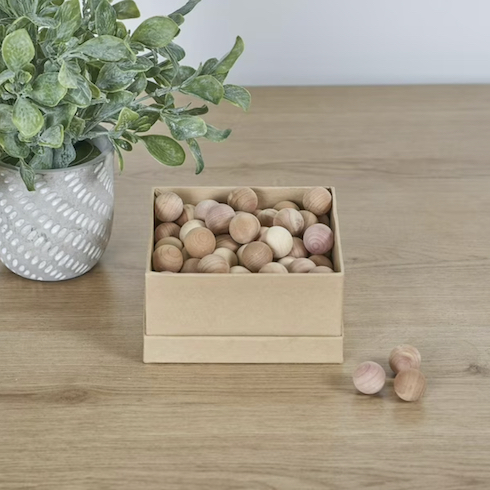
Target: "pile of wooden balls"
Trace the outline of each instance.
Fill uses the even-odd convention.
[[[426,379],[423,373],[419,369],[421,365],[421,356],[419,351],[414,347],[407,344],[396,346],[392,351],[389,358],[389,364],[396,376],[394,382],[394,390],[397,396],[405,401],[417,401],[424,395],[426,388]],[[353,381],[356,388],[363,394],[375,394],[380,392],[384,387],[386,380],[386,371],[378,364],[372,361],[368,361],[360,364],[356,369],[353,376]]]
[[[333,200],[329,191],[323,187],[312,188],[305,192],[302,201],[303,210],[294,201],[281,201],[272,208],[258,209],[258,197],[251,188],[244,187],[233,190],[228,196],[226,205],[210,199],[201,201],[197,205],[185,204],[177,194],[169,191],[158,195],[155,201],[155,217],[160,222],[155,230],[155,247],[153,255],[153,267],[155,271],[169,273],[230,273],[235,274],[254,273],[334,273],[333,264],[328,256],[334,244],[334,238],[328,215]]]

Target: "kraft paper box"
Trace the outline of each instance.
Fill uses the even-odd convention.
[[[327,187],[333,195],[330,223],[335,240],[332,256],[335,272],[330,274],[160,274],[152,269],[155,224],[153,206],[148,210],[152,217],[152,230],[147,262],[146,281],[146,315],[144,341],[144,362],[151,363],[341,363],[343,359],[343,324],[342,320],[344,277],[344,267],[341,246],[335,189]],[[224,203],[233,187],[162,187],[153,189],[151,204],[160,193],[170,191],[179,195],[186,204],[196,204],[205,199],[213,199]],[[301,204],[303,194],[309,187],[255,187],[261,209],[272,207],[282,200],[290,200]]]

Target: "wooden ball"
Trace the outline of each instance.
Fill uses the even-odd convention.
[[[191,204],[185,204],[183,208],[182,214],[180,216],[176,221],[176,223],[180,226],[182,226],[187,222],[194,219],[194,216],[195,206]]]
[[[299,206],[295,203],[291,201],[282,201],[278,203],[274,206],[275,211],[276,210],[279,211],[286,208],[291,208],[299,211]]]
[[[291,251],[293,247],[293,238],[290,232],[284,228],[280,226],[273,226],[269,228],[264,238],[265,243],[269,246],[273,253],[274,258],[279,259],[288,255]]]
[[[243,245],[238,249],[236,253],[239,265],[243,266],[243,253],[247,245],[246,243],[245,245]]]
[[[238,260],[236,255],[234,252],[227,248],[217,248],[213,253],[222,257],[226,260],[230,267],[230,268],[238,265]]]
[[[156,243],[155,248],[155,249],[158,248],[163,245],[171,245],[175,246],[181,250],[183,249],[183,245],[181,241],[177,238],[172,236],[164,238],[163,238]]]
[[[259,221],[263,227],[269,227],[273,226],[273,222],[274,218],[278,213],[278,211],[274,209],[270,208],[262,210],[258,213],[257,217]]]
[[[242,257],[243,265],[252,272],[257,272],[265,265],[273,261],[273,253],[270,247],[266,244],[262,242],[252,242],[247,245],[243,252]]]
[[[262,267],[259,271],[259,273],[288,273],[288,271],[286,267],[282,265],[277,262],[270,262]]]
[[[291,257],[298,258],[305,258],[309,256],[309,254],[305,247],[302,239],[298,237],[293,237],[293,246],[289,254]]]
[[[386,374],[383,368],[378,364],[372,361],[368,361],[360,364],[356,369],[353,375],[353,382],[358,391],[364,394],[375,394],[381,391],[385,384],[386,378]]]
[[[158,219],[163,222],[171,222],[177,220],[183,212],[183,202],[181,198],[176,194],[172,192],[165,192],[156,197],[155,202],[155,214]]]
[[[296,259],[295,257],[287,256],[278,260],[278,263],[282,265],[288,269],[289,265]]]
[[[237,243],[244,244],[249,243],[255,239],[259,234],[261,228],[259,220],[252,214],[244,212],[239,213],[229,222],[229,234]]]
[[[262,209],[258,208],[254,210],[253,213],[256,217],[260,214],[259,213],[263,211]]]
[[[419,351],[414,347],[405,343],[394,348],[391,352],[389,359],[389,364],[394,373],[413,368],[414,369],[419,369],[421,365],[421,355]]]
[[[394,382],[394,390],[398,397],[405,401],[411,402],[419,400],[424,395],[427,384],[426,379],[423,373],[416,369],[411,368],[399,372],[396,376]]]
[[[180,273],[197,273],[198,271],[198,265],[201,259],[197,258],[190,258],[185,261],[181,270]]]
[[[234,190],[228,195],[227,204],[237,211],[245,211],[243,212],[253,213],[256,209],[258,205],[258,198],[255,192],[251,188],[247,187],[242,187]]]
[[[222,257],[218,255],[212,254],[206,256],[200,260],[198,267],[198,273],[230,273],[230,267],[227,261]]]
[[[304,220],[302,216],[299,211],[291,208],[284,208],[278,212],[278,214],[274,217],[273,224],[275,226],[282,226],[290,232],[292,236],[298,236],[303,233],[304,225]]]
[[[175,272],[179,272],[182,267],[184,262],[182,252],[176,247],[172,245],[163,245],[155,250],[153,254],[153,266],[155,271],[159,272],[166,271]]]
[[[330,220],[328,214],[326,214],[318,216],[318,222],[324,224],[328,226],[330,226]]]
[[[203,221],[205,221],[207,214],[211,208],[219,204],[217,201],[210,199],[206,200],[204,200],[200,202],[195,206],[194,215],[194,219],[199,219]]]
[[[257,240],[263,242],[267,241],[266,240],[266,235],[269,229],[269,227],[262,226],[260,229],[259,236],[258,234]]]
[[[174,237],[179,238],[180,228],[177,224],[168,222],[164,222],[157,226],[154,234],[155,242],[159,242],[162,239],[168,237]]]
[[[233,274],[251,274],[251,271],[242,266],[238,265],[239,266],[234,266],[230,268],[230,273]]]
[[[330,192],[326,189],[322,187],[316,187],[306,191],[303,197],[303,205],[304,209],[309,211],[318,216],[326,213],[330,210],[332,202],[332,196]]]
[[[330,259],[323,255],[312,255],[308,257],[308,258],[312,261],[318,266],[324,266],[328,267],[333,270],[334,269],[332,261]]]
[[[190,259],[191,258],[192,258],[188,252],[185,247],[182,250],[182,251],[184,262]]]
[[[225,234],[221,235],[216,236],[216,248],[227,248],[236,253],[236,251],[240,248],[240,244],[239,244],[233,240],[229,234]]]
[[[307,258],[299,258],[292,261],[288,267],[289,272],[292,273],[307,273],[316,268],[317,267],[312,261]]]
[[[204,228],[205,226],[204,222],[201,220],[194,219],[185,223],[181,228],[179,233],[179,237],[182,242],[185,243],[185,239],[188,233],[192,230],[200,227]]]
[[[315,215],[309,211],[305,210],[301,210],[300,213],[303,218],[304,222],[304,226],[301,234],[303,234],[306,229],[315,224],[318,223],[318,219],[316,215]]]
[[[184,246],[191,257],[200,259],[207,255],[211,254],[215,251],[216,245],[216,239],[213,233],[209,229],[202,227],[196,227],[188,232],[184,239]]]
[[[227,234],[229,231],[229,225],[231,221],[235,216],[235,211],[229,206],[225,204],[219,204],[212,207],[207,213],[205,221],[206,227],[210,229],[213,233],[218,234]]]
[[[309,273],[333,273],[334,271],[330,267],[324,266],[316,266],[315,268],[310,270]],[[302,259],[298,259],[296,260],[300,260]]]
[[[305,231],[303,239],[305,247],[311,254],[318,255],[324,254],[331,250],[334,243],[333,232],[328,226],[319,223],[310,227]]]

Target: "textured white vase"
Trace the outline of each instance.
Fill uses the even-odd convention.
[[[28,192],[16,167],[0,163],[0,259],[12,272],[29,279],[43,281],[60,281],[74,278],[84,274],[94,267],[106,249],[112,229],[114,204],[114,151],[110,141],[104,138],[92,141],[103,152],[91,162],[69,168],[37,171],[34,192]]]

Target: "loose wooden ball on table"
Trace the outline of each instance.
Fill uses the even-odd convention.
[[[278,263],[282,265],[288,269],[289,265],[296,259],[295,257],[287,256],[278,260]]]
[[[163,222],[170,222],[174,221],[179,218],[182,213],[183,209],[183,202],[181,198],[176,194],[172,192],[166,192],[159,195],[155,200],[155,214],[158,219]]]
[[[272,262],[263,266],[259,271],[259,273],[288,273],[288,270],[282,265],[277,262]]]
[[[292,236],[298,236],[303,233],[304,225],[304,221],[303,217],[300,212],[294,209],[290,208],[285,208],[280,210],[273,220],[273,226],[281,226],[290,232]]]
[[[159,242],[162,239],[168,237],[174,237],[179,238],[180,228],[177,224],[168,222],[164,222],[157,226],[155,230],[155,242]]]
[[[196,227],[188,232],[184,239],[184,244],[185,248],[191,257],[200,259],[207,255],[211,254],[215,251],[216,245],[216,239],[214,234],[209,229],[202,227]]]
[[[228,234],[224,234],[222,235],[218,235],[216,238],[216,248],[227,248],[236,253],[236,252],[240,247],[241,245],[234,241],[230,235]]]
[[[270,208],[268,208],[263,210],[258,213],[257,217],[263,227],[269,227],[273,226],[273,222],[274,218],[278,213],[278,211],[274,209]]]
[[[195,207],[194,214],[194,219],[199,219],[203,221],[205,221],[207,214],[211,208],[219,204],[217,201],[210,199],[206,200],[204,200],[199,202]]]
[[[205,226],[204,222],[201,220],[194,219],[185,223],[181,228],[179,234],[179,238],[184,244],[187,234],[193,229],[201,227],[204,228]]]
[[[230,267],[227,261],[222,257],[218,255],[212,254],[201,259],[198,266],[198,273],[230,273]]]
[[[197,273],[198,271],[198,265],[201,259],[197,258],[190,258],[186,260],[185,260],[182,268],[180,272],[181,273]]]
[[[175,246],[181,250],[183,249],[183,245],[181,241],[177,238],[172,236],[164,238],[163,238],[156,243],[155,248],[155,249],[163,245],[171,245]]]
[[[310,270],[309,273],[331,273],[335,272],[330,268],[326,266],[316,266],[315,268]],[[298,260],[300,260],[299,258]]]
[[[233,190],[229,195],[227,201],[228,205],[232,207],[235,211],[242,211],[250,213],[253,213],[256,209],[258,205],[258,198],[255,192],[251,188],[247,187],[243,187]]]
[[[246,247],[243,252],[242,257],[243,265],[252,272],[257,272],[265,265],[273,261],[273,253],[270,247],[266,244],[262,242],[253,242],[246,245]]]
[[[419,369],[421,365],[421,355],[419,351],[414,347],[407,344],[403,344],[396,347],[391,351],[389,359],[389,364],[394,373],[398,373],[398,372],[412,368]]]
[[[279,211],[286,208],[291,208],[299,211],[299,206],[295,203],[291,201],[282,201],[278,203],[274,206],[275,211],[276,210]]]
[[[330,259],[323,255],[312,255],[308,257],[308,258],[312,261],[318,266],[324,266],[328,267],[333,270],[334,269],[332,261]]]
[[[356,369],[353,375],[353,381],[356,388],[363,394],[375,394],[381,391],[385,384],[386,378],[386,374],[383,368],[378,364],[372,361],[368,361],[360,364]]]
[[[164,271],[177,272],[181,270],[184,261],[182,253],[178,248],[172,245],[163,245],[155,250],[153,254],[153,266],[155,271],[160,272]]]
[[[244,244],[249,243],[257,238],[261,228],[259,220],[252,214],[244,212],[239,213],[229,222],[229,234],[237,243]]]
[[[279,259],[288,255],[289,255],[293,247],[293,238],[290,232],[284,228],[279,226],[273,226],[269,228],[263,239],[268,246],[269,246],[273,253],[274,258]]]
[[[175,222],[180,226],[182,226],[187,222],[194,219],[194,216],[195,206],[191,204],[185,204],[183,208],[182,214],[180,216]]]
[[[229,225],[231,221],[235,216],[235,211],[229,206],[225,204],[219,204],[212,207],[207,213],[205,221],[206,227],[210,229],[213,233],[218,234],[227,234],[229,231]]]
[[[213,253],[222,257],[227,261],[230,267],[233,267],[238,265],[238,260],[236,255],[234,252],[227,248],[217,248]]]
[[[307,190],[303,197],[303,205],[304,209],[309,211],[318,216],[326,213],[330,210],[332,202],[332,196],[330,192],[326,189],[322,187],[317,187]]]
[[[396,376],[394,382],[394,390],[398,397],[405,401],[411,402],[419,400],[425,393],[427,383],[424,375],[421,371],[411,368],[399,372]]]
[[[305,210],[301,210],[300,213],[303,218],[304,222],[304,226],[302,231],[302,235],[306,229],[315,224],[318,223],[318,219],[316,215],[315,215],[309,211]]]
[[[230,273],[233,274],[251,274],[251,271],[250,271],[244,267],[237,265],[239,266],[234,266],[230,268]]]
[[[299,258],[292,261],[288,267],[288,271],[291,273],[307,273],[316,268],[317,267],[312,261],[307,258]]]
[[[334,243],[333,232],[328,226],[319,223],[312,226],[307,229],[304,234],[303,240],[305,248],[312,254],[317,255],[325,254],[331,250]]]
[[[293,246],[289,254],[291,257],[298,258],[305,258],[309,256],[309,254],[305,247],[302,239],[298,237],[293,237]]]
[[[245,245],[243,245],[238,249],[236,253],[239,265],[243,265],[243,253],[247,245],[246,243]]]

